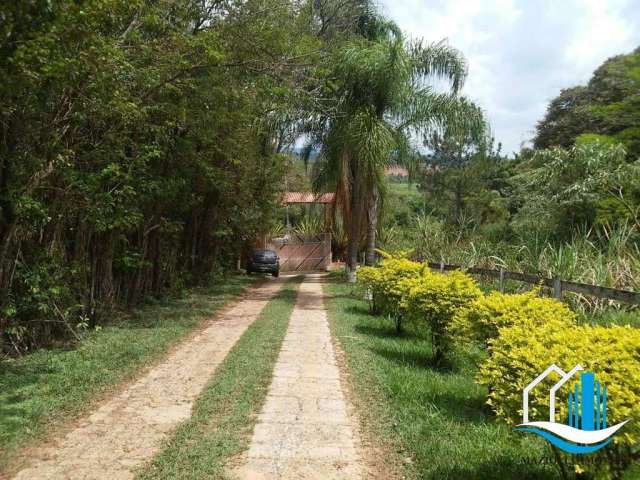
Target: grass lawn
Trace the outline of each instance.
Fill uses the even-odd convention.
[[[267,305],[258,318],[246,331],[219,367],[208,385],[196,402],[191,418],[180,426],[165,448],[138,476],[142,479],[215,479],[226,478],[224,467],[228,460],[248,448],[252,430],[257,419],[256,415],[264,402],[271,381],[273,369],[281,347],[295,302],[297,286],[302,277],[294,277]]]
[[[101,329],[87,334],[76,348],[68,350],[41,350],[21,358],[3,360],[0,364],[0,470],[6,467],[17,450],[31,441],[43,436],[50,428],[80,413],[95,399],[115,385],[130,378],[144,365],[160,356],[170,346],[232,299],[242,293],[252,280],[244,276],[230,276],[212,287],[194,290],[184,297],[148,305],[129,317],[120,319]]]
[[[610,326],[615,325],[629,325],[640,329],[640,310],[638,309],[633,310],[629,309],[608,309],[595,313],[584,313],[579,315],[579,322],[594,325]]]
[[[408,181],[387,181],[387,187],[389,192],[401,196],[406,196],[417,199],[422,199],[422,194],[418,191],[416,182],[409,184]]]
[[[384,435],[404,457],[407,478],[440,479],[543,479],[561,478],[552,454],[544,441],[497,424],[485,403],[486,391],[474,383],[475,366],[480,356],[455,358],[449,369],[437,369],[432,366],[432,355],[428,333],[408,324],[403,336],[397,336],[391,321],[369,313],[367,303],[352,294],[352,287],[335,280],[326,287],[332,298],[327,302],[332,331],[344,349],[360,404],[370,405],[372,411],[364,416],[365,428],[377,432],[382,431]],[[375,418],[376,425],[365,425]]]
[[[396,214],[406,209],[409,215],[414,214],[415,212],[424,208],[424,196],[418,189],[415,183],[410,184],[405,181],[401,182],[397,181],[387,181],[386,185],[388,196],[386,200],[389,204],[388,211]]]

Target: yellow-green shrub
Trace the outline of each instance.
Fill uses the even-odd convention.
[[[399,282],[405,278],[419,275],[426,267],[420,263],[409,260],[405,258],[385,258],[375,267],[363,267],[358,270],[357,275],[358,282],[364,287],[371,290],[373,310],[380,313],[385,313],[396,317],[399,313],[399,305],[402,292],[399,288]]]
[[[397,290],[402,293],[400,305],[402,311],[408,318],[418,321],[424,321],[430,326],[434,355],[437,362],[441,360],[450,347],[451,341],[449,330],[449,325],[457,310],[464,307],[481,297],[482,293],[473,279],[468,275],[457,270],[446,274],[435,272],[425,269],[421,274],[402,279],[398,283]]]
[[[488,296],[479,298],[464,308],[457,311],[451,323],[451,329],[455,339],[460,343],[474,342],[486,345],[499,334],[497,330],[527,321],[535,325],[540,324],[554,325],[558,328],[575,324],[576,316],[564,303],[552,298],[542,298],[538,296],[539,288],[526,293],[518,294],[506,294],[498,292],[492,292]]]
[[[559,326],[555,324],[544,324],[525,320],[511,326],[500,329],[499,334],[490,344],[488,357],[481,365],[477,378],[480,383],[490,387],[488,402],[498,417],[511,426],[522,422],[522,390],[553,362],[566,372],[578,364],[593,372],[608,389],[608,423],[612,425],[628,419],[632,419],[614,438],[614,442],[593,457],[594,463],[577,465],[578,469],[592,470],[607,476],[616,470],[623,469],[639,459],[638,446],[640,438],[640,330],[630,327]],[[535,388],[530,398],[530,421],[548,419],[549,389],[559,378],[553,374]],[[556,404],[556,421],[565,422],[567,415],[567,397],[573,381],[558,393]]]
[[[373,291],[378,289],[381,283],[380,268],[376,267],[365,266],[358,269],[356,275],[357,281],[357,285],[365,292],[369,291],[371,295],[368,299],[373,300]]]

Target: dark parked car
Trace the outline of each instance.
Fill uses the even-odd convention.
[[[248,275],[254,272],[265,273],[270,273],[275,277],[279,277],[279,259],[275,251],[271,250],[254,250],[248,261],[246,269]]]

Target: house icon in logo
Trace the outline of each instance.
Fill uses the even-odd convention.
[[[596,380],[595,374],[591,372],[585,372],[583,367],[578,364],[566,373],[553,363],[529,384],[523,389],[523,423],[517,426],[517,430],[533,433],[541,436],[557,447],[569,453],[578,454],[583,454],[595,452],[610,443],[612,437],[628,420],[607,428],[607,388]],[[529,421],[529,393],[553,371],[562,378],[549,390],[549,421]],[[567,424],[555,423],[556,412],[555,405],[557,392],[581,370],[580,384],[576,383],[568,396],[568,406]]]

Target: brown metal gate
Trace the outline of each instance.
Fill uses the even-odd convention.
[[[268,239],[265,247],[276,251],[280,260],[280,271],[309,271],[326,270],[331,264],[331,233],[324,233],[316,235],[306,235],[288,234],[281,237]]]

